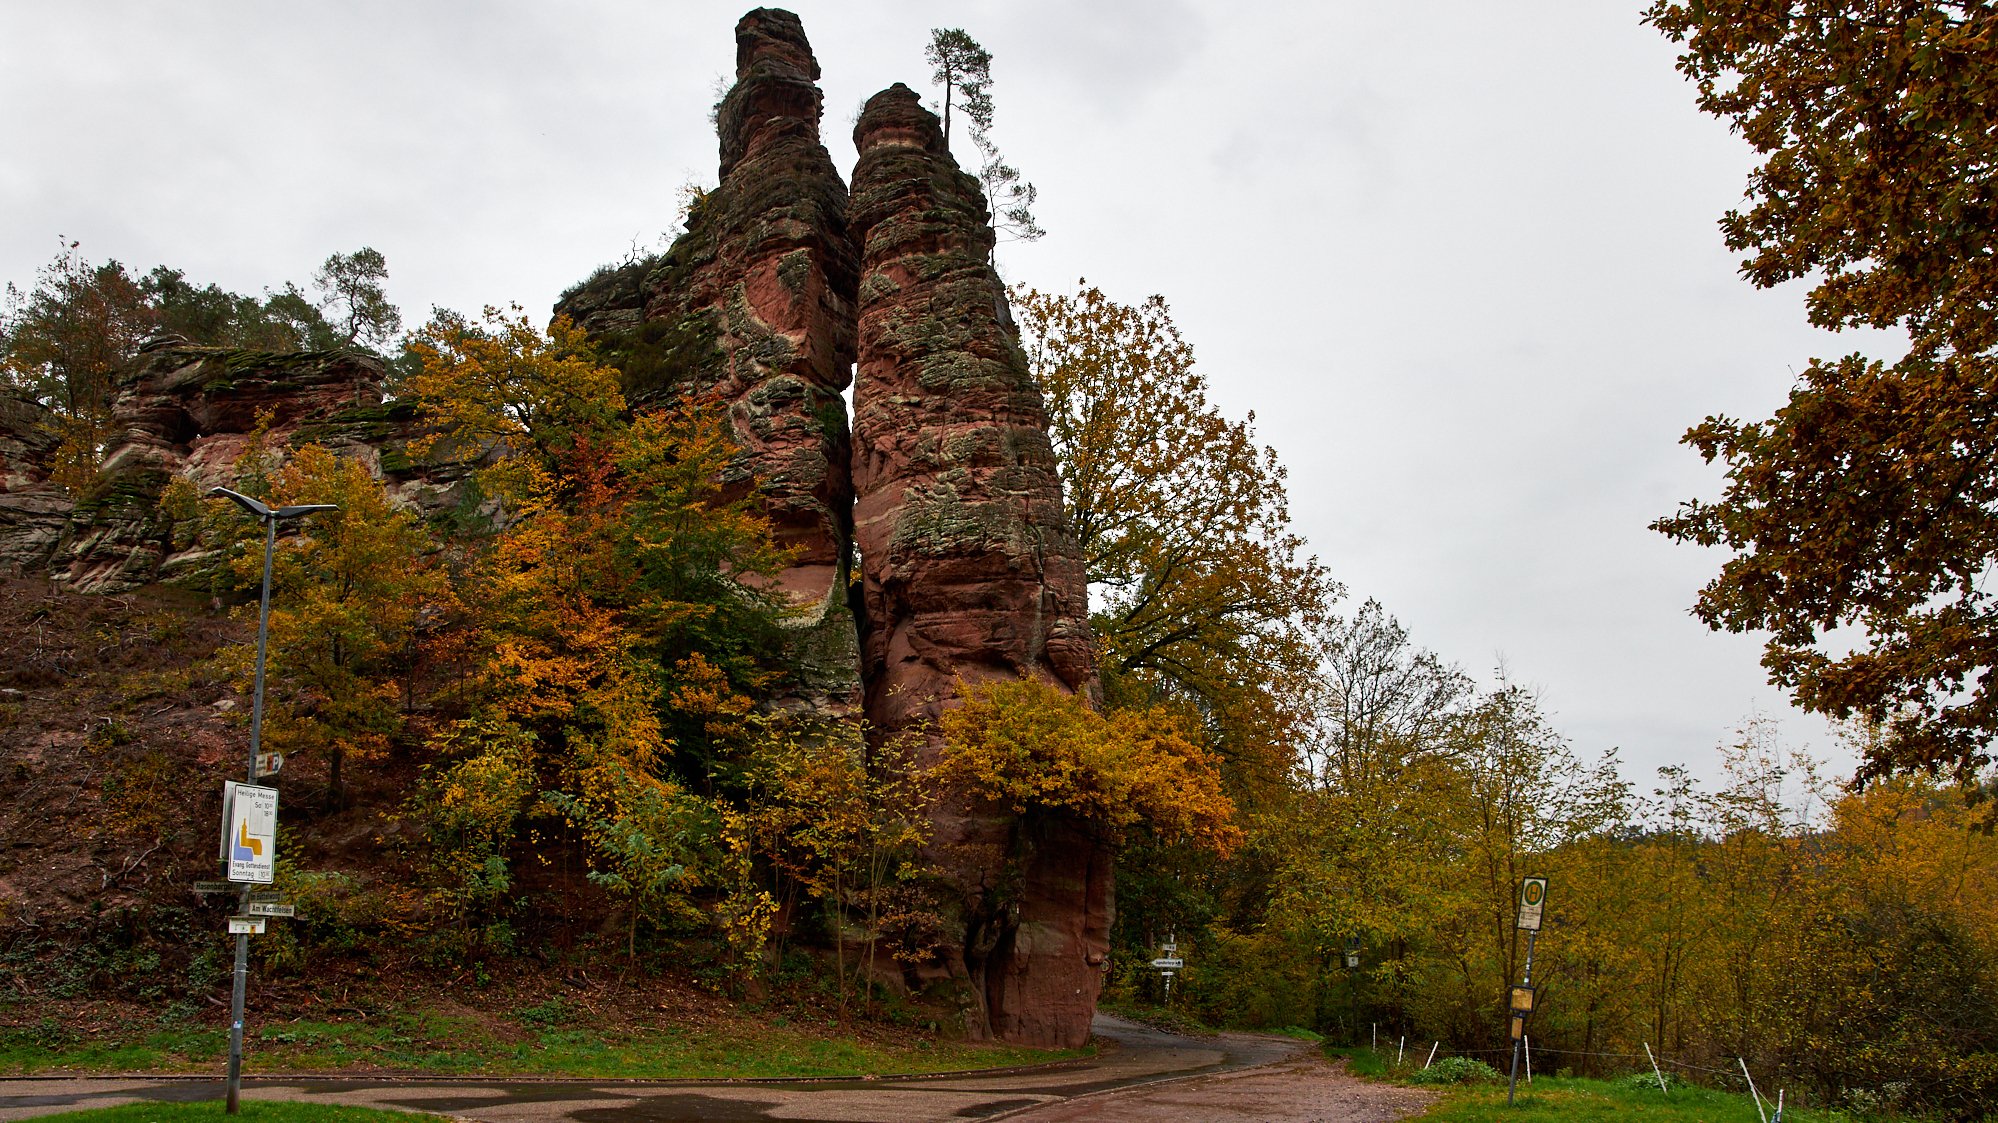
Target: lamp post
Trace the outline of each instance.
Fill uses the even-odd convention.
[[[281,520],[337,509],[333,504],[292,505],[273,509],[253,498],[223,487],[214,487],[209,495],[233,500],[265,525],[266,535],[253,692],[253,705],[246,781],[254,786],[258,778],[257,769],[264,698],[266,649],[276,525]],[[247,970],[248,933],[236,933],[230,1038],[225,1111],[231,1115],[239,1112]],[[246,882],[240,891],[239,913],[248,912],[250,887]]]

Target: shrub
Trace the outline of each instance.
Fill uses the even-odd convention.
[[[1625,1088],[1636,1091],[1653,1091],[1659,1088],[1660,1075],[1650,1070],[1640,1070],[1623,1076],[1619,1082]],[[1667,1089],[1683,1086],[1684,1081],[1674,1073],[1663,1073],[1662,1078]]]
[[[1497,1083],[1503,1079],[1500,1073],[1489,1064],[1468,1057],[1452,1056],[1436,1061],[1427,1068],[1417,1071],[1409,1077],[1411,1083],[1427,1085]]]

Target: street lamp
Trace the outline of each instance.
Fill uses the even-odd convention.
[[[250,497],[227,488],[214,487],[208,495],[230,499],[264,523],[266,537],[253,693],[253,705],[246,781],[253,786],[259,778],[257,769],[264,698],[266,649],[274,548],[278,521],[338,508],[331,504],[290,505],[274,509]],[[239,1108],[246,985],[248,933],[239,931],[236,936],[229,1059],[227,1076],[226,1113],[237,1114]],[[245,882],[239,902],[239,914],[248,912],[250,887]]]

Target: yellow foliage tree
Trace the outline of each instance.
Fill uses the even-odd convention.
[[[1186,840],[1217,854],[1226,855],[1241,845],[1243,834],[1234,821],[1234,803],[1223,790],[1216,760],[1191,736],[1184,714],[1164,705],[1098,714],[1078,698],[1036,679],[965,685],[963,703],[943,715],[944,750],[936,767],[938,783],[960,787],[1020,814],[1063,810],[1114,836],[1141,823],[1166,841]]]
[[[430,534],[416,514],[396,507],[379,481],[357,460],[339,458],[320,446],[306,445],[258,481],[272,504],[331,503],[338,508],[303,521],[298,534],[281,539],[273,559],[265,743],[274,750],[324,755],[333,801],[344,800],[346,762],[381,759],[404,728],[404,716],[413,703],[425,629],[452,610],[453,596]],[[238,579],[251,586],[261,580],[262,550],[237,550],[230,563]],[[243,644],[234,655],[246,670],[253,648]],[[253,603],[238,611],[254,615]]]
[[[518,314],[489,310],[480,324],[443,314],[419,332],[411,348],[421,365],[407,387],[436,429],[423,453],[483,464],[478,477],[505,505],[494,532],[465,558],[459,651],[466,670],[463,702],[475,719],[437,744],[441,754],[477,757],[463,730],[482,728],[526,738],[539,807],[569,820],[591,852],[591,879],[628,902],[627,948],[635,957],[641,920],[669,930],[707,914],[739,950],[759,946],[774,906],[747,878],[745,821],[714,789],[714,764],[747,751],[753,695],[775,675],[783,608],[768,580],[785,559],[749,502],[724,494],[719,482],[736,454],[718,410],[703,400],[637,416],[627,414],[615,372],[596,361],[577,332],[560,320],[544,335]],[[536,813],[525,801],[512,814]]]
[[[1207,401],[1207,384],[1160,296],[1125,306],[1086,284],[1072,297],[1018,288],[1011,293],[1031,369],[1046,398],[1070,524],[1081,547],[1091,589],[1106,700],[1114,707],[1172,700],[1193,707],[1202,717],[1201,737],[1228,761],[1237,796],[1249,798],[1281,787],[1292,751],[1311,722],[1309,694],[1317,657],[1314,633],[1341,591],[1289,527],[1285,470],[1272,449],[1255,444],[1254,419],[1230,421]]]

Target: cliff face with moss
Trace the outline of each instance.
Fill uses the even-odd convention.
[[[13,575],[45,569],[59,548],[74,504],[64,490],[50,480],[51,467],[59,444],[55,418],[51,411],[21,392],[0,390],[0,568]]]
[[[13,397],[0,399],[0,564],[46,573],[82,592],[114,593],[165,580],[197,584],[216,558],[191,507],[169,490],[191,499],[216,485],[234,485],[248,459],[311,441],[362,461],[383,478],[396,499],[433,516],[469,501],[463,465],[412,465],[405,448],[421,428],[411,411],[382,400],[383,367],[377,359],[354,352],[271,353],[196,346],[174,336],[149,340],[119,384],[112,405],[110,437],[96,481],[73,497],[48,480],[48,461],[54,450],[53,421],[42,408]]]
[[[1045,408],[1012,328],[1003,285],[990,265],[993,233],[978,183],[951,158],[937,120],[899,83],[869,100],[857,124],[852,227],[863,248],[855,409],[856,533],[863,561],[868,719],[883,732],[917,731],[929,738],[922,756],[935,759],[935,721],[969,682],[1036,677],[1085,694],[1096,690],[1080,553],[1068,529]],[[994,1033],[1004,1039],[1076,1045],[1086,1041],[1107,951],[1112,889],[1107,852],[1080,823],[1022,819],[1002,809],[960,798],[941,809],[935,845],[966,889],[963,942],[950,950],[946,967],[970,984]]]

